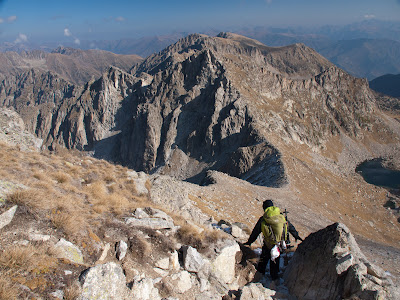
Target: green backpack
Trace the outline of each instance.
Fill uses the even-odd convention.
[[[288,226],[285,218],[280,212],[280,208],[272,206],[266,209],[264,213],[263,218],[261,225],[261,229],[264,237],[264,241],[267,247],[271,249],[276,245],[282,247],[281,242],[285,240],[287,234],[287,230]]]

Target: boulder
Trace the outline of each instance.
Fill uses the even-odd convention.
[[[206,262],[206,261],[198,251],[194,248],[190,246],[183,248],[183,259],[184,267],[187,271],[196,273],[199,272]]]
[[[277,293],[274,291],[264,287],[261,283],[250,283],[242,288],[241,292],[240,297],[241,300],[251,300],[255,299],[260,300],[273,300],[272,296],[273,296]]]
[[[285,271],[284,278],[286,284],[291,294],[301,299],[375,299],[374,297],[385,295],[385,287],[376,283],[384,282],[377,280],[377,276],[384,276],[384,272],[369,262],[361,251],[353,236],[347,227],[344,224],[336,223],[310,235],[300,244]]]
[[[110,262],[105,264],[95,266],[84,271],[81,275],[79,279],[82,286],[82,292],[78,299],[78,300],[95,299],[132,299],[129,296],[129,290],[126,286],[126,279],[121,266],[113,262]]]
[[[12,221],[15,214],[16,210],[18,206],[16,205],[15,205],[8,210],[0,215],[0,229],[1,229],[7,225]]]
[[[227,240],[228,242],[226,246],[222,248],[220,252],[216,257],[211,263],[211,273],[222,282],[227,284],[232,282],[235,278],[236,254],[240,251],[240,247],[236,242],[231,240]]]
[[[138,300],[160,300],[161,298],[158,289],[154,287],[154,284],[152,279],[148,278],[143,278],[143,279],[136,281],[132,284],[131,291],[131,296],[133,296],[129,299]]]
[[[65,240],[66,239],[61,238],[57,244],[55,246],[57,257],[60,258],[66,259],[72,262],[72,263],[83,264],[83,256],[81,250],[75,245],[70,242]]]
[[[173,288],[174,292],[181,294],[182,294],[191,289],[192,287],[192,282],[191,277],[189,272],[185,271],[180,272],[172,275],[168,278],[171,280],[171,284]]]
[[[247,240],[249,236],[244,230],[243,231],[245,225],[240,223],[234,223],[231,228],[231,235],[236,238],[240,240]]]

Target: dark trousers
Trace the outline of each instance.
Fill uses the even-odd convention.
[[[271,261],[271,257],[270,250],[272,249],[269,249],[264,245],[263,244],[262,251],[259,262],[257,266],[257,271],[263,274],[265,273],[266,267],[269,261],[270,265],[270,270],[271,280],[275,280],[279,278],[279,269],[280,255],[279,257],[275,259],[275,262]]]

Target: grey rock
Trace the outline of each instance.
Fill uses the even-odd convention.
[[[202,293],[195,296],[195,300],[220,300],[221,298],[221,296],[211,292],[202,292]]]
[[[140,227],[144,227],[156,230],[159,229],[173,229],[174,227],[173,219],[164,212],[160,210],[151,208],[148,208],[136,210],[134,215],[138,217],[129,217],[125,219],[126,224],[133,226]],[[146,216],[147,213],[147,218]]]
[[[192,282],[191,277],[189,272],[185,271],[180,272],[172,275],[168,278],[171,280],[173,288],[176,293],[182,294],[186,292],[192,288]]]
[[[240,240],[247,240],[249,236],[248,234],[244,232],[242,228],[237,225],[239,224],[233,224],[231,228],[231,232],[232,236],[239,239]]]
[[[340,275],[344,272],[347,271],[350,266],[353,265],[353,258],[352,254],[347,254],[338,260],[336,267],[337,274]]]
[[[133,282],[131,289],[132,290],[130,299],[137,300],[160,300],[161,298],[158,289],[154,287],[154,284],[152,279],[148,278],[143,278],[143,279],[136,281]]]
[[[206,261],[198,251],[194,248],[190,246],[188,247],[184,247],[183,252],[183,261],[185,269],[190,272],[194,272],[196,273],[200,271],[206,262]]]
[[[148,177],[146,176],[142,176],[135,179],[134,180],[134,181],[137,193],[139,194],[137,195],[147,195],[149,192],[146,186],[147,180],[148,182]]]
[[[113,262],[110,262],[105,264],[100,265],[90,268],[83,272],[79,279],[82,286],[82,293],[78,298],[79,300],[100,299],[130,299],[129,290],[126,286],[126,279],[122,268],[117,264]]]
[[[51,236],[49,235],[45,235],[37,233],[29,233],[29,240],[34,241],[42,241],[44,242],[50,240]]]
[[[240,247],[235,241],[227,240],[228,244],[221,249],[219,254],[217,255],[215,259],[211,261],[211,273],[223,283],[232,283],[235,278],[236,254],[240,251]]]
[[[145,211],[143,208],[137,208],[134,213],[134,217],[138,219],[149,218],[149,216]]]
[[[5,212],[0,215],[0,229],[1,229],[9,224],[13,219],[18,206],[16,205],[15,205],[9,209]]]
[[[272,296],[276,295],[276,291],[266,288],[260,283],[250,283],[242,288],[240,295],[240,299],[243,300],[251,300],[255,299],[260,300],[273,300]]]
[[[285,271],[284,278],[286,284],[291,294],[297,297],[307,299],[335,299],[339,298],[344,299],[352,298],[369,299],[374,295],[381,295],[386,293],[384,287],[378,284],[381,281],[368,279],[366,264],[370,264],[359,248],[354,238],[348,228],[344,224],[336,223],[310,235],[300,244]]]
[[[75,245],[70,242],[62,238],[56,243],[55,247],[58,259],[59,258],[63,258],[68,260],[74,263],[81,264],[83,264],[83,255],[80,249]]]
[[[97,260],[100,262],[104,261],[108,254],[108,250],[109,251],[111,247],[109,243],[106,243],[104,247],[101,255],[99,259]]]
[[[52,297],[58,299],[63,300],[64,298],[64,292],[61,290],[57,290],[49,294],[52,296]]]
[[[164,270],[168,270],[170,266],[170,257],[164,257],[166,258],[162,258],[155,262],[155,266],[159,268]]]
[[[6,142],[8,145],[18,146],[21,150],[26,151],[32,150],[37,151],[42,147],[43,140],[38,138],[33,134],[27,131],[23,120],[19,114],[14,110],[3,107],[0,111],[0,141]],[[0,104],[1,106],[1,99]]]
[[[127,252],[128,246],[126,242],[122,240],[118,242],[116,246],[116,255],[117,259],[121,261],[122,260],[124,259]]]

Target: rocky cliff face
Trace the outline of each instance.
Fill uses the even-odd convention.
[[[324,150],[328,140],[335,136],[346,136],[358,143],[366,135],[381,132],[380,138],[386,142],[399,140],[394,128],[386,124],[375,104],[375,95],[370,91],[366,80],[354,78],[336,67],[313,50],[301,44],[277,48],[268,47],[254,40],[231,34],[221,34],[217,37],[192,35],[179,41],[158,54],[153,55],[131,70],[131,75],[117,69],[112,69],[96,81],[89,82],[83,89],[78,89],[59,79],[54,84],[44,80],[45,88],[41,87],[43,80],[32,80],[27,86],[14,82],[15,88],[11,91],[4,80],[2,91],[2,105],[14,106],[26,118],[29,129],[37,133],[51,149],[61,145],[70,148],[93,150],[96,156],[120,162],[135,169],[174,175],[178,178],[200,183],[208,169],[219,170],[256,184],[277,187],[288,183],[282,156],[284,149],[294,143],[307,145],[316,151]],[[55,90],[54,94],[45,93],[48,106],[43,106],[42,92]],[[33,92],[23,98],[19,93]]]

